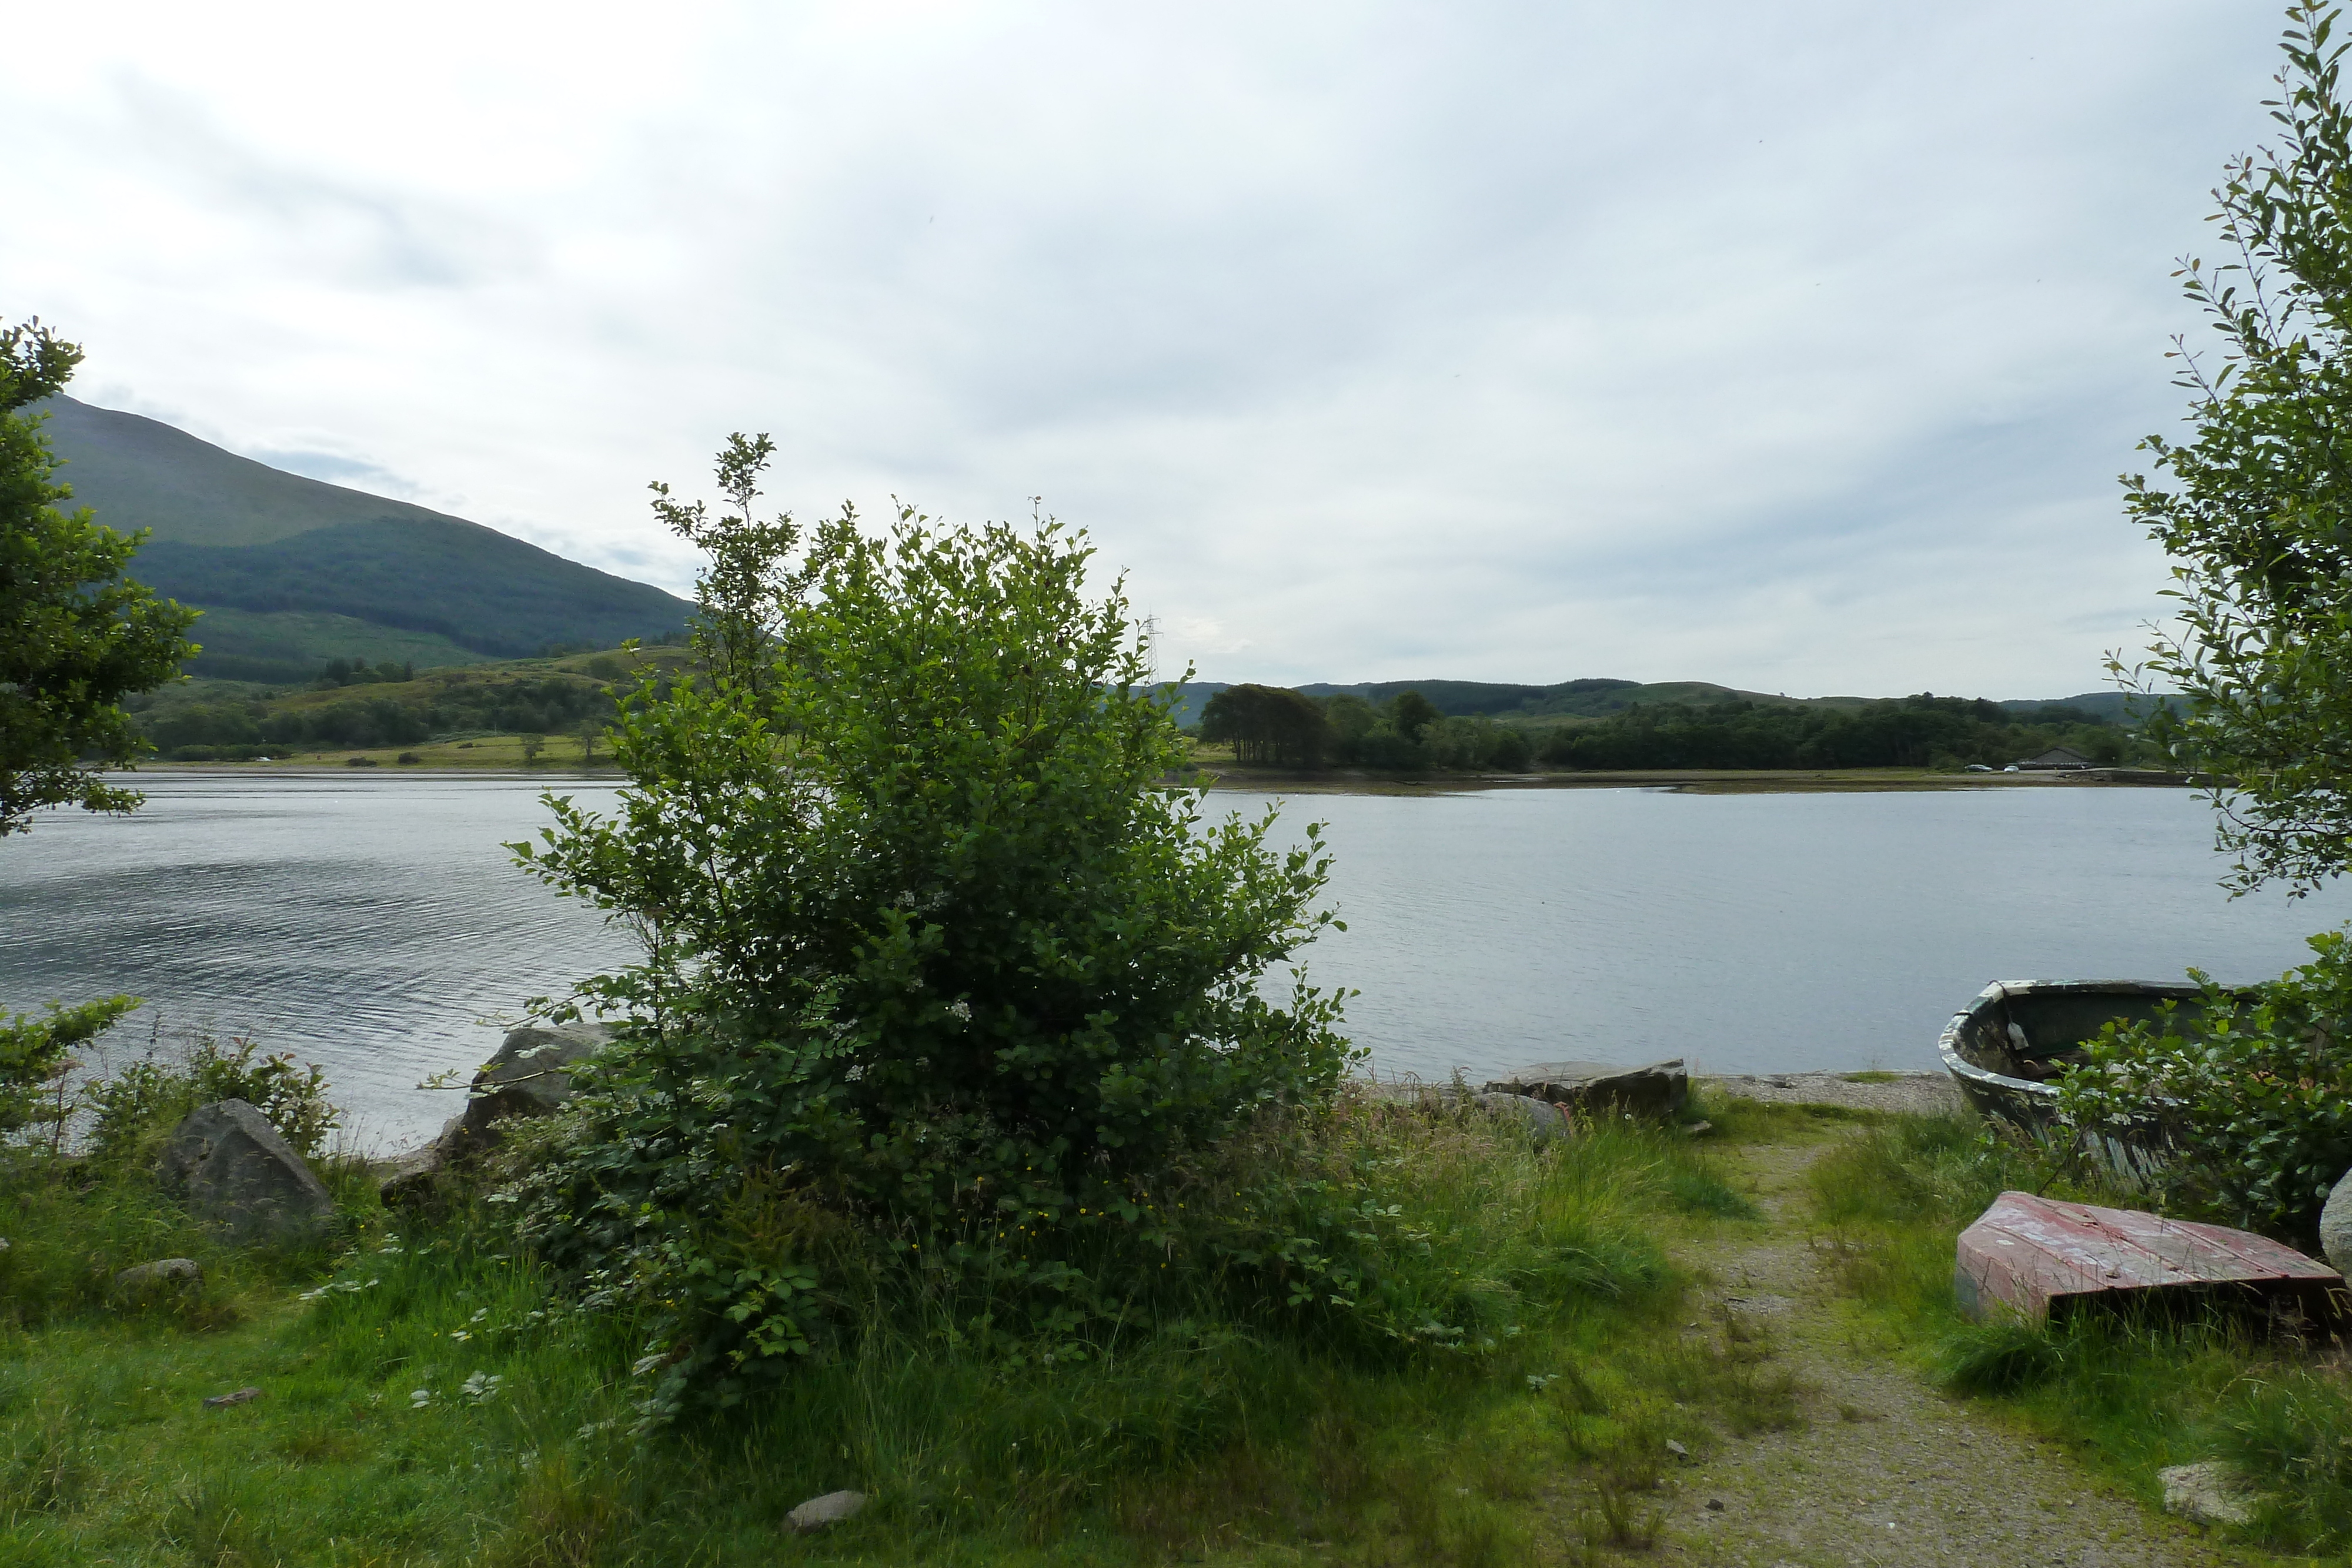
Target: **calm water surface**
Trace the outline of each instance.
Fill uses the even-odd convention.
[[[1687,796],[1637,789],[1516,790],[1436,797],[1322,795],[1292,801],[1286,822],[1322,821],[1337,862],[1331,898],[1350,928],[1308,950],[1310,977],[1359,991],[1348,1017],[1379,1071],[1437,1077],[1565,1056],[1633,1061],[1676,1054],[1717,1071],[1930,1068],[1941,1023],[1990,978],[2177,976],[2191,963],[2231,980],[2271,975],[2305,956],[2301,937],[2352,918],[2341,889],[2307,900],[2222,897],[2208,810],[2182,791],[2055,787],[1926,793]],[[0,847],[0,1011],[124,989],[151,1000],[116,1036],[118,1051],[143,1046],[151,1030],[247,1034],[322,1063],[370,1142],[415,1139],[457,1108],[456,1096],[414,1088],[442,1068],[470,1068],[495,1048],[499,1016],[635,951],[627,935],[512,867],[499,845],[543,825],[542,780],[438,776],[378,779],[146,773],[149,806],[127,821],[57,812]],[[557,784],[590,806],[610,802],[611,785]],[[1222,792],[1211,804],[1254,813],[1268,798]]]

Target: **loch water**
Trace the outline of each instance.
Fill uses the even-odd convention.
[[[2184,790],[2053,786],[1927,791],[1702,795],[1639,789],[1522,789],[1434,794],[1309,794],[1284,803],[1284,833],[1320,821],[1334,862],[1329,901],[1348,925],[1305,953],[1312,983],[1349,988],[1349,1028],[1378,1072],[1436,1079],[1567,1057],[1632,1062],[1677,1055],[1714,1072],[1932,1068],[1941,1024],[1990,979],[2177,977],[2193,964],[2225,980],[2256,979],[2304,958],[2303,936],[2352,919],[2352,890],[2226,898],[2209,808]],[[500,845],[545,826],[544,789],[609,806],[610,782],[452,775],[360,776],[147,771],[148,806],[126,820],[54,811],[0,847],[0,1012],[124,990],[149,998],[107,1048],[121,1056],[197,1031],[248,1037],[323,1064],[363,1144],[383,1147],[425,1135],[457,1107],[456,1094],[416,1088],[428,1075],[480,1062],[524,1001],[633,956],[629,934],[516,868]],[[1255,816],[1273,797],[1220,790],[1209,806]]]

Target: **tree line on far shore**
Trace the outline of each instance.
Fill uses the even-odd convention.
[[[1216,693],[1204,707],[1197,734],[1205,744],[1232,746],[1241,765],[1305,769],[1335,767],[1402,772],[1520,771],[1535,763],[1576,769],[2000,768],[2063,746],[2098,766],[2162,763],[2163,754],[2154,744],[2095,715],[2055,704],[2015,714],[1990,701],[1922,694],[1842,709],[1734,700],[1646,704],[1601,718],[1538,731],[1480,716],[1445,715],[1419,693],[1410,689],[1378,706],[1349,693],[1318,698],[1285,688],[1243,684]]]

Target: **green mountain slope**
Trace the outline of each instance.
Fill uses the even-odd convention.
[[[586,567],[463,518],[291,474],[234,455],[159,422],[59,397],[46,403],[47,439],[65,463],[61,476],[104,524],[122,531],[148,528],[153,537],[134,560],[133,574],[164,594],[212,612],[194,632],[205,649],[191,672],[247,680],[304,680],[331,657],[395,657],[425,667],[530,655],[551,646],[609,647],[629,638],[657,638],[683,625],[691,606],[661,590]]]
[[[338,658],[371,666],[387,662],[425,671],[473,665],[489,661],[493,656],[457,644],[438,634],[391,627],[349,616],[313,612],[255,612],[215,604],[206,609],[195,633],[205,651],[194,663],[194,674],[210,679],[285,685],[315,679],[326,660]]]

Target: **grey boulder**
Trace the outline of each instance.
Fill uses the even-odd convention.
[[[797,1533],[809,1533],[855,1516],[865,1505],[867,1500],[865,1494],[853,1490],[839,1490],[807,1500],[793,1509],[787,1516],[787,1524]]]
[[[557,1025],[528,1024],[509,1031],[497,1053],[476,1074],[459,1125],[465,1140],[486,1145],[496,1141],[495,1124],[507,1118],[547,1115],[561,1108],[575,1092],[569,1068],[604,1046],[612,1037],[611,1027],[585,1021]]]
[[[1484,1085],[1486,1093],[1527,1096],[1580,1111],[1614,1111],[1647,1117],[1664,1117],[1680,1110],[1688,1099],[1688,1072],[1681,1058],[1634,1067],[1580,1061],[1542,1063],[1518,1069]]]
[[[569,1069],[611,1040],[611,1026],[575,1021],[562,1025],[529,1024],[509,1030],[497,1053],[475,1073],[464,1112],[449,1120],[434,1142],[397,1157],[383,1169],[379,1196],[387,1207],[434,1208],[446,1197],[445,1173],[474,1155],[497,1146],[502,1140],[501,1124],[512,1119],[543,1116],[557,1111],[577,1092]]]
[[[242,1100],[226,1100],[200,1107],[185,1117],[168,1139],[158,1162],[158,1182],[167,1194],[183,1198],[194,1217],[240,1242],[292,1240],[325,1228],[334,1216],[333,1200],[317,1176],[257,1108]]]
[[[463,1118],[455,1116],[446,1123],[440,1136],[419,1148],[402,1153],[377,1166],[380,1200],[387,1209],[401,1208],[438,1211],[447,1195],[444,1176],[450,1159],[460,1145]]]
[[[2348,1278],[2352,1280],[2352,1173],[2348,1173],[2334,1186],[2318,1223],[2321,1248],[2328,1262]]]

